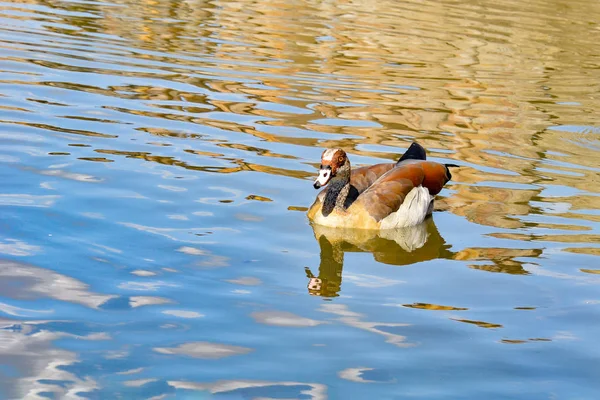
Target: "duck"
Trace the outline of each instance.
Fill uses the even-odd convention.
[[[308,210],[307,215],[311,223],[327,227],[376,230],[398,229],[420,224],[433,212],[433,200],[451,178],[450,168],[459,166],[454,164],[444,164],[426,160],[426,150],[418,143],[414,141],[396,163],[383,163],[352,169],[348,154],[340,148],[328,148],[323,151],[318,175],[313,185],[315,189],[325,188],[318,193],[314,202]]]

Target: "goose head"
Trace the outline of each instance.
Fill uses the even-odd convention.
[[[321,159],[321,163],[318,176],[313,185],[316,190],[326,185],[331,181],[342,181],[344,182],[349,181],[351,169],[349,160],[344,150],[340,149],[326,149],[322,154]]]

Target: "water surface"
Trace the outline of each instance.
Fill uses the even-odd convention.
[[[252,399],[596,399],[600,388],[600,262],[600,113],[600,3],[592,1],[370,1],[88,1],[1,1],[0,7],[0,399],[128,399],[199,398]],[[427,148],[429,159],[461,165],[438,198],[433,218],[413,229],[390,233],[351,232],[311,227],[304,212],[316,196],[312,183],[323,147],[342,147],[355,166],[397,160],[414,139]]]

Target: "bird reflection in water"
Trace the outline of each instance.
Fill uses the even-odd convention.
[[[313,230],[320,247],[320,262],[318,276],[314,275],[310,268],[305,268],[307,278],[309,279],[307,287],[310,295],[326,297],[338,297],[341,289],[344,254],[348,252],[367,252],[372,253],[376,261],[386,264],[395,265],[407,265],[439,258],[453,259],[454,253],[449,250],[451,245],[446,243],[439,233],[431,217],[419,225],[400,229],[383,231],[331,228],[313,224]]]

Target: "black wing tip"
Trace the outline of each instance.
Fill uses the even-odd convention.
[[[413,142],[410,146],[402,156],[398,162],[399,163],[405,160],[413,159],[416,160],[426,160],[426,152],[424,148],[419,144],[417,142]]]
[[[461,166],[454,164],[447,163],[449,164],[444,164],[444,165],[446,169],[447,181],[448,181],[452,179],[452,175],[449,168],[457,168]]]

